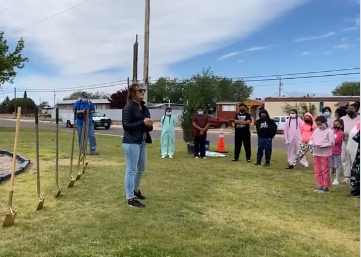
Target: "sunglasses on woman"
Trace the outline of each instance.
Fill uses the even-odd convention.
[[[140,93],[145,93],[146,91],[146,89],[138,89],[137,92]]]

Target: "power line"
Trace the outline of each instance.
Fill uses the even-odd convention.
[[[19,4],[24,1],[26,0],[21,0],[5,8],[0,10],[0,13],[5,11]]]
[[[300,79],[317,78],[326,77],[343,76],[350,75],[361,74],[358,72],[354,72],[350,73],[346,73],[334,74],[314,75],[309,76],[293,77],[282,77],[282,80],[289,80]],[[245,82],[253,82],[270,81],[277,81],[280,79],[278,78],[269,78],[267,79],[246,80],[242,80]]]
[[[69,8],[55,14],[44,19],[30,25],[14,32],[12,33],[14,34],[27,29],[34,26],[39,24],[50,19],[55,17],[68,11],[73,9],[90,1],[92,0],[86,0],[76,5],[69,7]]]

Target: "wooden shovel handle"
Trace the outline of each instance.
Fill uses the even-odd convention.
[[[19,134],[20,122],[21,111],[21,107],[19,107],[18,106],[17,111],[16,127],[15,136],[14,145],[12,162],[12,166],[10,183],[10,187],[9,191],[14,191],[15,174],[17,159],[17,151]]]

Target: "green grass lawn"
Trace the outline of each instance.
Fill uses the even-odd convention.
[[[322,195],[313,193],[315,182],[311,169],[285,170],[285,153],[274,151],[272,167],[259,167],[244,161],[234,163],[228,158],[196,160],[186,153],[186,145],[178,142],[175,159],[161,159],[158,141],[148,147],[148,164],[142,182],[142,193],[147,196],[145,209],[134,209],[126,206],[124,187],[125,162],[120,137],[102,136],[97,137],[100,156],[89,156],[89,168],[73,188],[67,189],[68,179],[71,133],[60,133],[60,174],[63,193],[59,199],[53,198],[57,191],[54,179],[55,131],[41,131],[41,143],[42,191],[46,199],[43,211],[35,211],[38,201],[36,193],[35,164],[25,173],[16,177],[14,205],[18,212],[14,227],[0,229],[0,256],[7,257],[101,257],[255,257],[259,256],[312,257],[343,257],[360,256],[359,232],[360,228],[360,201],[346,197],[349,190],[347,184],[332,188],[330,194]],[[18,152],[35,162],[35,135],[32,129],[21,129]],[[0,148],[12,150],[14,137],[13,129],[0,128]],[[0,200],[1,220],[6,216],[8,183],[0,185]]]

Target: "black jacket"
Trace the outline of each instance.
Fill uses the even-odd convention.
[[[256,121],[256,124],[257,134],[259,138],[274,138],[276,134],[277,130],[277,125],[270,117],[267,111],[266,110],[262,110],[259,114],[266,114],[266,118],[265,119],[261,119],[261,118]]]
[[[123,109],[122,112],[122,125],[124,130],[123,143],[132,144],[141,144],[144,142],[143,137],[146,132],[146,138],[145,143],[153,143],[149,132],[153,130],[153,127],[149,127],[144,124],[144,118],[150,118],[150,113],[147,107],[145,106],[143,101],[141,102],[142,110],[139,109],[139,104],[134,101],[129,101]]]

